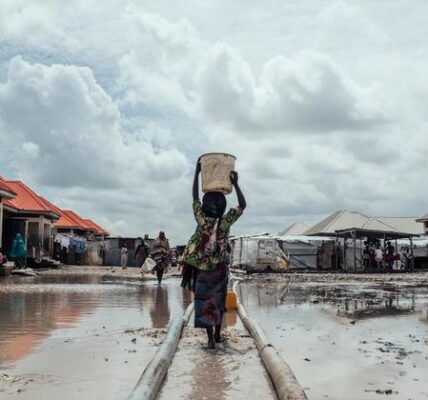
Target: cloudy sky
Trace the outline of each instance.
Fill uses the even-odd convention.
[[[371,215],[418,216],[428,211],[427,159],[428,139],[428,24],[428,1],[420,0],[337,1],[333,0],[219,0],[157,1],[92,0],[0,0],[0,175],[21,179],[62,208],[70,208],[101,223],[114,234],[133,236],[165,230],[174,243],[185,242],[194,228],[191,210],[191,183],[195,161],[200,154],[213,151],[229,152],[236,155],[241,185],[250,206],[232,233],[276,232],[299,220],[311,224],[338,209],[358,210]],[[235,195],[230,195],[227,203],[236,205]]]

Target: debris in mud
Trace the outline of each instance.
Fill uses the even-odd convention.
[[[141,328],[139,329],[128,329],[123,332],[126,334],[134,334],[132,335],[138,334],[141,336],[153,338],[158,339],[158,338],[162,338],[166,335],[167,329],[149,328]],[[131,341],[135,340],[136,342],[137,338],[135,338],[134,337]]]
[[[399,392],[398,391],[394,391],[391,389],[375,389],[377,390],[371,389],[365,389],[365,392],[368,393],[374,393],[382,395],[382,394],[385,395],[399,394]]]

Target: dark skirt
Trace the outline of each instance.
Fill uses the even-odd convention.
[[[198,271],[195,290],[195,327],[198,328],[208,328],[206,327],[221,325],[225,308],[225,304],[227,292],[228,280],[228,269],[226,265],[225,267],[207,271],[202,270]]]

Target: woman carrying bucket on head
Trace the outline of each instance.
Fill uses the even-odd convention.
[[[195,288],[195,327],[205,328],[208,336],[208,347],[212,349],[216,347],[216,343],[220,342],[220,332],[225,306],[227,291],[230,255],[230,251],[228,247],[228,238],[231,226],[242,214],[246,206],[246,202],[238,184],[238,173],[226,168],[227,177],[226,181],[221,175],[225,173],[225,169],[214,162],[223,163],[222,157],[229,158],[233,156],[221,154],[210,154],[199,159],[196,166],[193,187],[193,213],[198,226],[189,241],[186,250],[185,263],[198,270]],[[239,207],[230,209],[225,215],[226,205],[226,198],[224,193],[232,192],[232,185],[237,193]],[[202,179],[204,194],[201,204],[199,198],[199,174],[202,168],[203,175]],[[211,181],[204,183],[204,178]],[[205,190],[208,186],[210,191]]]

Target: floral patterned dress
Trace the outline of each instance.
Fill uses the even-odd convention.
[[[230,252],[228,246],[228,238],[231,227],[244,212],[239,208],[232,208],[220,219],[206,217],[203,212],[201,202],[198,200],[193,203],[194,216],[197,223],[197,228],[187,244],[186,253],[184,260],[190,266],[198,269],[195,291],[195,327],[205,328],[211,326],[220,325],[223,317],[225,300],[227,292],[228,278],[228,270],[230,259]]]

